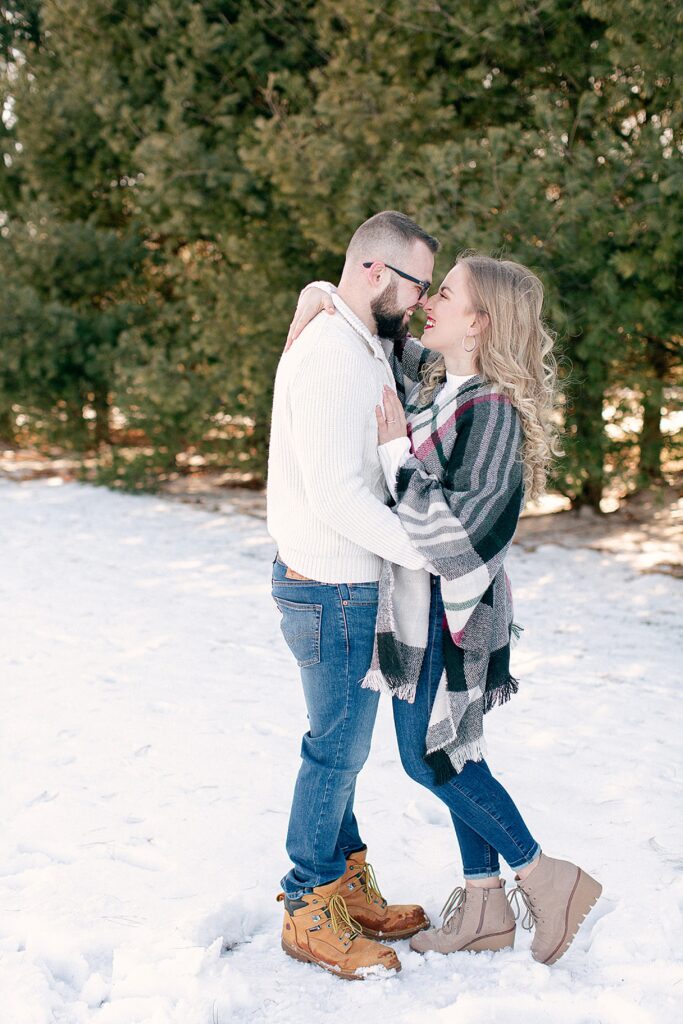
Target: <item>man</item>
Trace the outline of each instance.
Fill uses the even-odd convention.
[[[383,388],[397,386],[387,358],[392,341],[401,349],[412,313],[426,300],[438,242],[404,214],[386,210],[359,226],[350,242],[340,283],[333,297],[335,315],[320,314],[302,332],[295,346],[282,354],[275,381],[268,479],[268,531],[279,546],[273,566],[273,596],[282,615],[281,630],[300,668],[309,719],[290,817],[286,848],[294,866],[282,880],[284,908],[282,943],[286,953],[348,978],[361,977],[368,967],[401,968],[395,952],[375,939],[409,937],[430,924],[421,906],[389,906],[380,894],[353,811],[356,778],[368,755],[379,694],[360,686],[372,658],[380,570],[383,558],[415,570],[426,564],[412,546],[397,517],[385,506],[389,498],[378,458],[376,406],[382,402]]]

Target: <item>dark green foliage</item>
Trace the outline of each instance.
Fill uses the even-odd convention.
[[[268,184],[244,169],[239,142],[258,116],[268,115],[268,76],[282,71],[303,96],[307,72],[323,59],[312,34],[309,3],[174,3],[46,2],[39,5],[42,34],[28,38],[24,22],[9,12],[4,26],[21,57],[6,65],[2,90],[13,106],[2,140],[6,168],[0,191],[0,209],[5,210],[0,262],[6,286],[2,300],[3,354],[0,358],[0,397],[7,425],[9,403],[29,417],[36,437],[61,438],[82,446],[86,425],[97,424],[96,440],[108,439],[112,422],[125,418],[125,440],[145,442],[137,464],[162,473],[176,466],[176,454],[196,445],[234,468],[263,473],[272,378],[288,317],[312,258]]]
[[[681,63],[680,6],[670,1],[539,0],[533,7],[513,0],[306,2],[132,2],[49,0],[2,5],[2,86],[7,111],[0,138],[5,164],[1,177],[0,429],[14,429],[17,409],[37,439],[58,437],[77,446],[114,441],[123,449],[101,448],[104,475],[144,483],[178,469],[196,451],[215,464],[258,476],[264,472],[272,380],[297,291],[312,276],[338,277],[347,240],[359,221],[381,208],[402,208],[442,239],[441,273],[466,246],[504,254],[533,266],[546,283],[549,319],[559,332],[564,353],[566,456],[558,465],[555,484],[576,503],[597,506],[606,484],[634,485],[658,479],[662,449],[660,414],[670,383],[680,378],[681,293],[681,99],[674,71]],[[640,406],[644,410],[641,437],[628,424]]]

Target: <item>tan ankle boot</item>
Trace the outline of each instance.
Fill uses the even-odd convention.
[[[568,949],[584,919],[601,894],[602,886],[583,870],[570,862],[549,857],[541,853],[538,864],[524,881],[514,877],[518,887],[510,893],[511,903],[516,902],[519,896],[527,909],[521,925],[528,930],[535,926],[535,933],[532,945],[532,955],[539,962],[550,965],[556,962]]]
[[[368,970],[379,966],[389,970],[400,971],[400,961],[391,948],[363,937],[359,924],[350,917],[343,898],[339,893],[339,879],[303,895],[300,900],[290,900],[281,892],[276,899],[286,902],[282,934],[282,949],[290,956],[300,961],[313,963],[343,979],[361,981]]]
[[[457,951],[495,951],[513,947],[516,929],[515,919],[505,894],[505,882],[498,888],[485,888],[466,882],[466,888],[457,887],[450,896],[441,912],[443,923],[441,928],[432,928],[413,937],[410,942],[411,948],[422,953],[430,950],[445,954]]]
[[[344,899],[350,914],[360,925],[365,936],[393,940],[407,938],[428,927],[430,922],[423,908],[418,905],[389,905],[379,890],[372,866],[366,862],[366,851],[359,851],[350,855],[347,861],[347,868],[339,883],[339,890]]]

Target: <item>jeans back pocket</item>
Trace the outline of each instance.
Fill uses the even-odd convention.
[[[322,604],[292,602],[274,595],[274,600],[281,613],[280,627],[284,638],[299,667],[310,667],[320,662],[320,642],[322,611]]]

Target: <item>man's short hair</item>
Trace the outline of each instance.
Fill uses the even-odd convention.
[[[400,212],[391,210],[381,212],[371,217],[358,227],[351,239],[347,249],[346,258],[356,260],[399,261],[416,242],[422,242],[433,254],[439,250],[439,241],[422,229],[419,225],[406,215]]]

